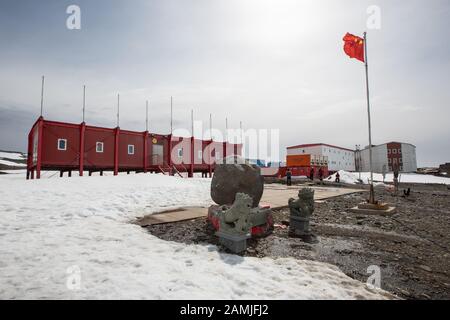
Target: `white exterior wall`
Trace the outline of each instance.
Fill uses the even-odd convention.
[[[373,171],[376,173],[382,173],[384,165],[387,173],[389,170],[388,160],[387,153],[387,144],[382,144],[384,145],[372,146]],[[370,156],[369,148],[361,150],[361,172],[370,172]]]
[[[328,169],[331,171],[345,170],[346,171],[355,171],[355,156],[353,151],[336,148],[324,145],[322,148],[322,155],[328,157]]]
[[[401,145],[402,155],[402,160],[403,172],[416,172],[417,170],[416,150],[415,146],[406,143],[402,143]]]
[[[306,154],[317,155],[321,156],[322,154],[322,146],[318,145],[320,146],[314,146],[301,148],[287,149],[287,155],[297,155]]]
[[[332,147],[325,145],[317,145],[319,146],[304,147],[289,149],[287,149],[287,155],[295,155],[308,154],[328,157],[328,170],[333,171],[343,170],[350,171],[355,171],[355,159],[354,152],[349,150],[345,150],[338,148]]]

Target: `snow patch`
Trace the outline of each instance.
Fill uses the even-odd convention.
[[[407,183],[417,183],[440,184],[450,184],[450,178],[444,177],[440,177],[429,175],[420,174],[412,173],[401,173],[399,176],[399,181]],[[359,184],[359,172],[349,172],[341,170],[339,172],[341,182],[351,184]],[[378,173],[373,173],[374,180],[374,184],[378,185],[382,185],[383,175]],[[364,184],[368,184],[370,179],[370,172],[361,172],[361,179]],[[393,173],[387,173],[384,182],[393,182]],[[336,173],[327,178],[328,181],[335,181]]]
[[[351,172],[340,170],[338,172],[340,176],[340,181],[343,183],[351,184],[355,184],[359,183],[358,180],[358,178],[354,176]],[[336,175],[338,175],[335,173],[327,178],[328,181],[332,181],[333,183],[336,179]]]

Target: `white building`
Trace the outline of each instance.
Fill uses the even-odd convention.
[[[345,170],[348,171],[355,171],[355,154],[353,150],[336,146],[320,143],[315,144],[305,144],[287,147],[287,155],[292,155],[309,154],[317,156],[328,157],[328,170],[331,171]]]
[[[417,171],[416,148],[414,145],[408,143],[394,142],[391,142],[379,145],[372,146],[373,171],[377,173],[387,172],[391,172],[397,169],[400,172],[413,172]],[[366,172],[370,171],[369,150],[368,145],[366,148],[360,151],[360,157],[356,154],[357,162],[357,170],[360,166],[361,171]]]

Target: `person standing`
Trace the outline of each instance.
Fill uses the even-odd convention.
[[[386,175],[386,170],[387,172],[386,165],[383,165],[382,170],[383,183],[385,183]]]
[[[291,169],[288,168],[286,174],[286,182],[287,186],[291,186],[292,184],[292,174]]]
[[[315,168],[311,167],[309,175],[310,180],[313,181],[314,179],[314,169]]]
[[[395,168],[393,174],[393,176],[394,190],[396,196],[398,191],[399,185],[399,172],[397,168]]]
[[[323,183],[323,170],[321,166],[318,171],[318,175],[319,177],[320,183]]]
[[[335,181],[336,183],[340,183],[340,176],[339,172],[336,172]]]

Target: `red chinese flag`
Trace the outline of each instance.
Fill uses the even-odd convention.
[[[364,39],[354,35],[348,33],[344,36],[343,41],[345,42],[344,45],[344,52],[351,58],[355,58],[363,62],[365,62],[364,53]]]

